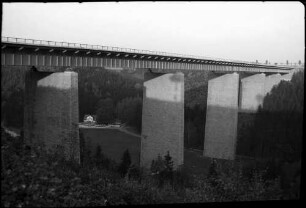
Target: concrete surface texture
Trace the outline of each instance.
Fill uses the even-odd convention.
[[[204,148],[203,155],[207,157],[223,159],[235,159],[236,141],[237,130],[238,112],[238,102],[239,80],[239,76],[236,72],[231,74],[226,74],[209,80],[208,83],[207,109],[206,116],[205,137],[204,142]]]
[[[25,108],[24,129],[25,141],[31,145],[37,144],[42,145],[48,150],[55,148],[62,149],[67,159],[74,159],[80,162],[79,132],[78,129],[78,114],[79,109],[78,102],[78,74],[74,72],[43,73],[39,72],[29,72],[26,76],[25,91]]]
[[[143,101],[142,124],[141,147],[140,165],[146,168],[150,168],[153,159],[156,159],[158,155],[164,157],[167,153],[168,150],[174,162],[174,169],[183,163],[184,153],[184,143],[183,139],[184,133],[184,77],[183,73],[167,74],[157,74],[148,72],[145,73],[144,92]]]
[[[265,74],[261,73],[262,74],[257,74],[241,79],[240,98],[240,109],[238,110],[245,112],[256,112],[259,106],[263,104],[263,100],[265,91]]]
[[[280,80],[281,82],[281,75],[279,74],[272,74],[274,75],[266,76],[265,83],[265,95],[270,92],[271,92],[272,88],[276,85],[279,84]]]
[[[292,77],[294,73],[295,72],[291,72],[287,74],[281,76],[281,80],[287,81],[291,81]]]

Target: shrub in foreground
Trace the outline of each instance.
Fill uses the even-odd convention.
[[[94,162],[92,165],[82,166],[71,161],[62,160],[60,154],[37,154],[40,152],[28,148],[20,142],[20,138],[12,138],[2,132],[1,143],[3,162],[1,176],[1,206],[6,207],[16,207],[33,206],[38,207],[53,206],[57,207],[78,206],[102,206],[108,204],[112,205],[143,204],[188,203],[193,203],[219,201],[232,201],[261,200],[280,199],[281,194],[278,180],[266,180],[262,178],[263,172],[255,172],[252,180],[245,178],[236,167],[229,167],[225,170],[221,168],[218,161],[215,166],[215,174],[208,177],[200,176],[192,176],[188,174],[184,168],[172,171],[172,184],[167,176],[162,185],[156,183],[156,175],[149,175],[145,176],[141,174],[141,169],[131,165],[126,175],[131,177],[122,178],[116,169],[108,169],[102,166],[97,166]],[[160,161],[165,161],[162,157]],[[211,184],[213,180],[216,184]],[[164,168],[167,169],[165,164]]]

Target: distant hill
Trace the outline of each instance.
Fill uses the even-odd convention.
[[[115,107],[122,99],[129,97],[142,97],[142,80],[138,76],[140,75],[135,76],[135,73],[125,70],[110,70],[98,68],[76,68],[75,71],[78,72],[79,84],[79,97],[80,119],[86,114],[95,114],[97,109],[97,104],[99,100],[108,98],[112,100]]]
[[[185,102],[186,106],[193,108],[195,105],[199,105],[202,109],[206,109],[207,96],[208,76],[208,72],[202,71],[200,72],[188,72],[184,73],[185,75]]]

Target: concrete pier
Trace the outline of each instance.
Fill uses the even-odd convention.
[[[266,76],[265,83],[265,95],[270,92],[271,92],[272,88],[276,85],[279,84],[280,80],[281,82],[281,76],[278,72],[278,74],[274,74],[269,76]]]
[[[282,75],[281,78],[281,80],[287,81],[291,81],[292,77],[294,73],[295,72],[291,72],[285,75]]]
[[[207,109],[206,116],[205,134],[204,145],[204,150],[203,154],[207,157],[223,159],[228,159],[232,160],[235,159],[236,141],[237,130],[238,112],[238,102],[239,80],[239,75],[236,73],[232,73],[213,78],[208,81]]]
[[[24,121],[24,132],[25,142],[30,145],[40,145],[46,148],[46,150],[61,149],[66,159],[73,159],[80,162],[80,151],[78,125],[78,74],[74,72],[60,72],[56,73],[34,72],[31,71],[26,73],[25,94]]]
[[[144,86],[142,120],[141,151],[140,161],[141,167],[150,168],[153,159],[156,159],[159,154],[163,159],[168,150],[173,160],[175,168],[183,164],[184,152],[184,77],[184,73],[166,74],[160,74],[148,72],[144,75],[145,79]]]
[[[259,106],[263,104],[263,100],[265,93],[265,74],[261,73],[262,74],[257,74],[241,79],[240,98],[240,105],[239,103],[240,109],[239,107],[240,112],[255,113],[257,110]]]

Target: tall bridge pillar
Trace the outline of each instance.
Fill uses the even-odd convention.
[[[280,83],[281,79],[282,80],[290,81],[292,77],[293,73],[289,73],[281,76],[280,74],[274,74],[269,76],[265,76],[265,75],[266,74],[262,73],[243,78],[241,79],[240,100],[239,107],[240,105],[240,111],[245,112],[256,112],[259,106],[263,104],[263,100],[266,94],[269,93],[274,86]]]
[[[222,159],[235,159],[237,138],[238,116],[238,106],[239,108],[239,112],[246,113],[255,113],[258,109],[259,106],[263,104],[264,98],[269,91],[282,80],[291,80],[293,74],[291,73],[282,76],[279,74],[275,74],[267,76],[263,73],[254,75],[240,74],[241,80],[239,88],[239,76],[236,72],[232,74],[216,75],[216,74],[209,79],[208,83],[207,106],[205,131],[204,150],[204,156]]]
[[[56,73],[36,72],[30,71],[26,73],[25,86],[25,95],[24,118],[24,132],[25,142],[30,145],[42,145],[48,150],[55,148],[60,148],[63,152],[66,159],[74,159],[80,162],[80,150],[79,143],[78,120],[78,74],[74,72],[60,72]]]
[[[265,82],[265,95],[271,91],[273,87],[274,86],[278,84],[279,84],[279,83],[281,80],[281,76],[278,72],[278,74],[274,74],[266,77]]]
[[[285,75],[282,75],[281,78],[281,80],[290,81],[291,80],[294,73],[295,72],[291,72]]]
[[[141,167],[150,168],[152,160],[156,159],[158,155],[162,156],[166,155],[168,150],[173,160],[175,168],[183,164],[184,152],[184,77],[184,73],[166,74],[160,74],[147,72],[144,76],[145,77],[144,88],[142,119],[141,152],[140,163]]]
[[[235,159],[236,141],[237,130],[238,112],[238,103],[239,81],[239,76],[236,72],[231,74],[227,74],[213,78],[208,81],[207,110],[206,115],[205,135],[204,146],[204,150],[203,154],[208,157],[224,159]]]
[[[264,73],[260,73],[262,74],[257,74],[243,78],[241,80],[240,97],[239,110],[243,112],[247,112],[252,113],[257,111],[259,106],[263,104],[263,99],[265,95],[265,79],[266,77]]]

